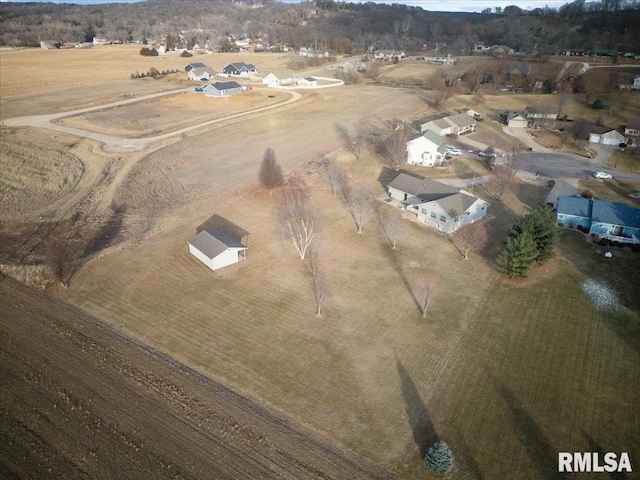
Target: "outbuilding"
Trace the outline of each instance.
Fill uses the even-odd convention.
[[[212,84],[208,85],[203,88],[203,93],[208,97],[218,97],[227,96],[243,92],[243,87],[235,81],[231,81],[229,82],[216,82]]]
[[[211,231],[203,230],[188,241],[189,252],[211,269],[215,270],[238,262],[242,259],[246,259],[246,255],[247,247],[234,237],[222,231]]]

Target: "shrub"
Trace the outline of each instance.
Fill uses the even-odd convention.
[[[594,193],[593,190],[589,189],[585,189],[587,190],[583,190],[581,194],[582,197],[587,199],[591,199],[594,197]]]
[[[549,180],[548,183],[548,187],[552,188],[554,187],[556,182],[553,180]]]
[[[454,457],[446,443],[439,441],[431,446],[425,455],[424,460],[424,464],[437,475],[444,476],[450,472],[454,464]]]
[[[137,76],[133,73],[130,74],[130,79],[135,79],[136,77]]]
[[[183,50],[180,55],[180,57],[186,58],[188,57],[192,57],[193,55],[187,51],[185,50]]]
[[[140,55],[145,56],[158,56],[158,51],[153,48],[143,47],[140,51]]]

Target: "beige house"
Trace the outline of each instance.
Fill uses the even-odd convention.
[[[428,166],[430,167],[441,164],[446,152],[446,146],[444,137],[431,130],[427,130],[408,141],[406,145],[407,151],[407,163],[413,165]]]
[[[467,132],[471,132],[475,130],[475,126],[477,122],[474,117],[465,113],[459,113],[428,122],[425,123],[420,126],[422,132],[430,130],[442,136],[453,134],[459,135]]]

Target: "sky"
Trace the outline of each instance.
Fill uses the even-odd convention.
[[[571,0],[513,0],[509,1],[493,0],[449,0],[445,1],[439,0],[373,0],[376,3],[385,3],[389,4],[394,3],[421,7],[425,10],[434,11],[461,12],[479,12],[486,8],[493,8],[497,6],[504,8],[509,5],[516,5],[525,10],[530,10],[536,8],[543,8],[546,6],[553,8],[557,8]],[[85,5],[109,3],[113,3],[113,0],[28,0],[40,2],[52,1],[54,3],[72,3]],[[131,3],[141,0],[115,0],[124,3]],[[296,3],[300,0],[283,0],[287,3]],[[358,2],[371,1],[371,0],[346,0],[349,1]]]

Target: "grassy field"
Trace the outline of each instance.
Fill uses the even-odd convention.
[[[275,197],[263,193],[234,202],[230,209],[214,212],[250,232],[248,260],[216,274],[209,271],[186,252],[186,242],[201,221],[163,234],[144,244],[92,262],[77,274],[70,289],[61,293],[64,298],[102,318],[106,318],[179,359],[204,370],[260,400],[285,411],[354,450],[395,470],[401,478],[423,478],[420,455],[435,437],[448,441],[457,457],[457,478],[508,478],[516,462],[522,478],[549,478],[555,472],[558,450],[587,451],[591,440],[608,450],[632,450],[639,440],[634,380],[638,372],[638,302],[633,293],[638,286],[639,256],[623,251],[605,266],[596,248],[569,233],[563,236],[556,259],[535,270],[530,281],[505,281],[493,268],[494,249],[463,262],[452,242],[413,223],[396,252],[390,250],[373,222],[359,236],[343,205],[316,180],[312,180],[311,204],[322,209],[323,227],[320,256],[332,293],[322,319],[314,318],[311,294],[302,266],[294,251],[277,238],[274,220]],[[509,205],[493,205],[501,219],[491,228],[492,244],[499,244],[510,222],[544,199],[546,188],[522,185],[507,195]],[[427,319],[420,317],[414,298],[418,277],[427,270],[436,277],[440,290]],[[619,298],[614,310],[597,308],[581,288],[589,280],[610,283]]]
[[[589,180],[579,180],[579,187],[582,191],[588,189],[593,191],[596,198],[609,201],[626,203],[635,208],[640,208],[640,183],[628,181],[612,180],[587,179]]]
[[[617,149],[605,162],[608,166],[627,171],[640,173],[640,155],[636,152],[631,151],[631,149],[627,149],[623,152]]]

